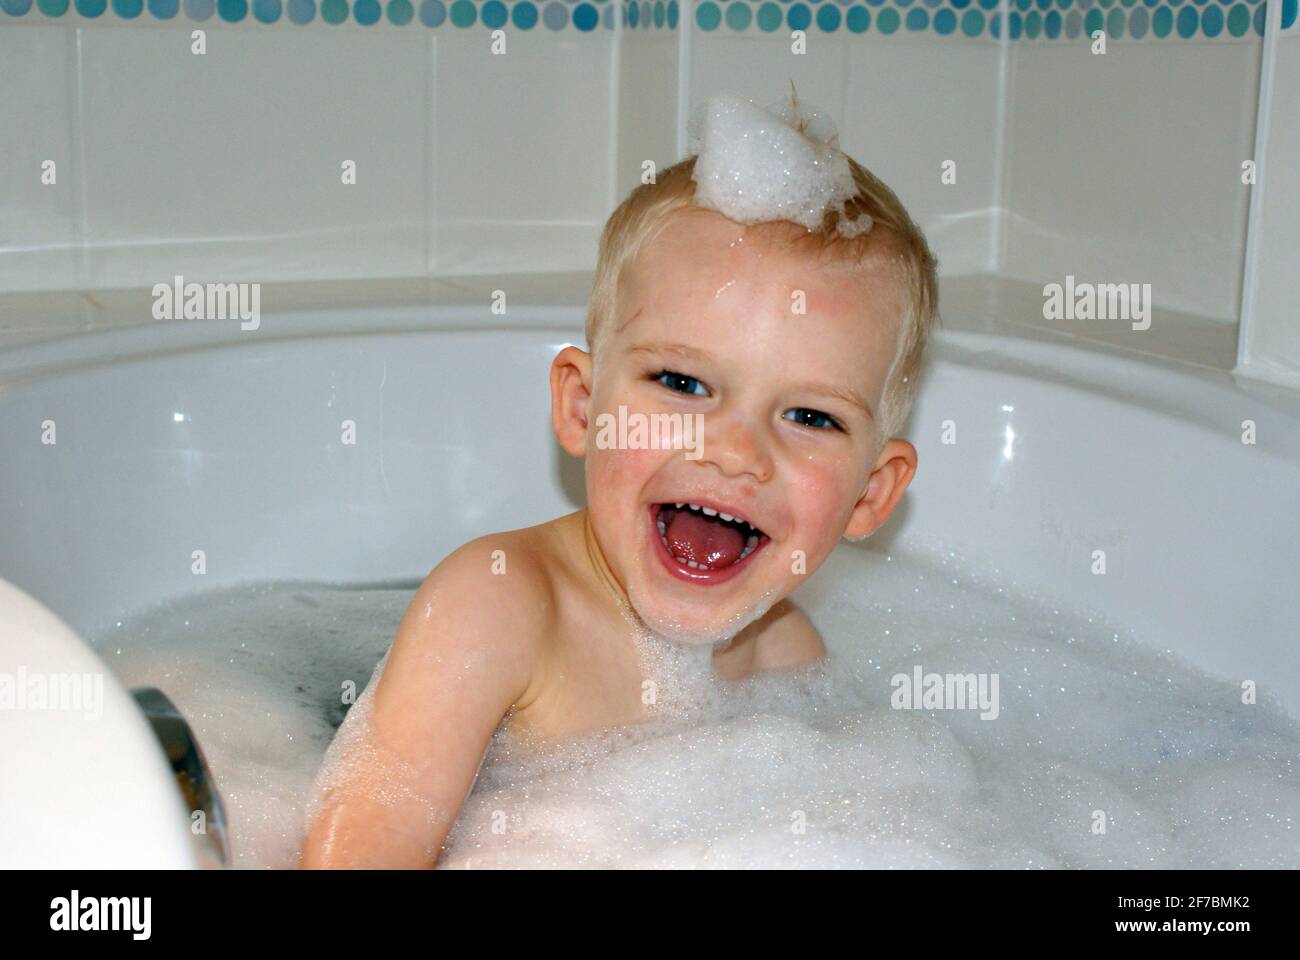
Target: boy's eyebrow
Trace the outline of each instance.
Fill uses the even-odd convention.
[[[791,389],[805,393],[838,399],[862,410],[868,418],[874,421],[874,414],[869,404],[852,387],[839,387],[816,382],[802,382],[792,385]],[[669,343],[644,343],[635,345],[629,349],[629,353],[671,354],[702,362],[709,362],[714,358],[707,352],[685,344]]]
[[[792,389],[812,394],[838,399],[857,407],[861,409],[869,419],[874,420],[874,414],[868,403],[852,388],[833,386],[811,382],[807,382],[793,385]]]
[[[713,361],[712,355],[707,352],[685,344],[671,343],[644,343],[635,345],[629,349],[629,353],[673,354],[683,357],[703,362]]]

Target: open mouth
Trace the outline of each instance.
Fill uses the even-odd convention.
[[[651,504],[652,519],[670,570],[693,580],[718,579],[720,575],[736,572],[770,541],[767,535],[744,518],[706,505],[682,502]]]

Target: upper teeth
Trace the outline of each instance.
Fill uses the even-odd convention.
[[[725,521],[736,521],[745,522],[742,518],[705,506],[693,503],[676,502],[674,506],[678,509],[687,508],[711,517],[716,516]]]
[[[713,508],[694,503],[682,502],[675,502],[675,508],[679,510],[688,509],[710,517],[717,517],[724,521],[738,523],[747,527],[750,533],[758,532],[757,528],[743,517],[723,512]]]

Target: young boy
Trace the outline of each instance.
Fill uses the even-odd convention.
[[[809,619],[784,598],[823,562],[842,536],[865,537],[887,520],[917,469],[915,448],[897,437],[914,398],[922,352],[937,307],[935,261],[922,235],[891,190],[850,160],[856,193],[839,216],[869,214],[871,229],[857,237],[837,234],[831,213],[818,231],[785,220],[744,225],[694,203],[693,155],[632,192],[605,225],[587,321],[588,352],[567,346],[551,368],[552,426],[564,451],[586,459],[587,508],[536,527],[486,536],[458,548],[424,580],[404,617],[383,670],[342,727],[300,861],[307,867],[417,867],[433,865],[503,717],[512,733],[538,741],[647,720],[654,712],[642,702],[644,667],[635,636],[646,629],[673,642],[714,644],[713,666],[727,680],[803,664],[824,654],[822,641]],[[597,440],[598,417],[632,414],[703,416],[696,449],[613,449]]]

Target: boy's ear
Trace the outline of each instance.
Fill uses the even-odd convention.
[[[869,477],[866,489],[854,508],[844,534],[851,539],[864,537],[872,533],[888,519],[915,474],[917,467],[917,454],[913,445],[902,439],[890,439],[883,448]]]
[[[587,408],[591,390],[592,359],[590,354],[574,346],[566,346],[554,359],[550,374],[553,429],[562,448],[571,455],[580,458],[585,455],[588,423]]]

